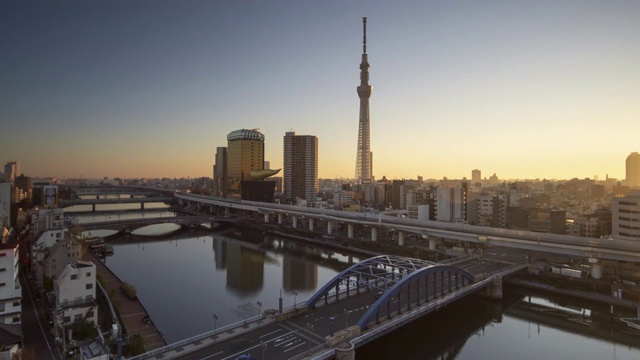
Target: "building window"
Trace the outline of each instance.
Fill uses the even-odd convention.
[[[78,278],[77,274],[72,274],[70,278],[72,280],[76,280]]]
[[[93,289],[93,284],[91,283],[87,284],[86,285],[86,289],[88,290]]]
[[[14,301],[13,304],[14,307],[20,306],[20,301]]]
[[[12,319],[12,323],[19,323],[20,321],[20,317],[18,316],[14,316]]]
[[[0,272],[2,272],[6,271],[6,268],[0,268]]]
[[[86,277],[90,277],[91,276],[91,272],[87,272],[86,275]]]
[[[0,285],[0,287],[2,287],[6,285],[6,283],[5,282],[1,282]]]
[[[82,321],[83,316],[81,315],[83,314],[76,314],[74,318],[74,322],[78,322]]]
[[[69,317],[71,316],[64,316],[63,321],[63,323],[69,323],[71,318]]]

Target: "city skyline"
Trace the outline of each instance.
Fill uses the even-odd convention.
[[[319,178],[353,177],[358,124],[358,96],[353,86],[358,81],[362,42],[362,17],[368,17],[368,49],[377,96],[371,106],[371,144],[375,151],[374,178],[470,178],[472,169],[481,169],[484,178],[496,173],[500,179],[599,177],[625,178],[625,158],[637,149],[640,84],[640,51],[635,44],[639,30],[640,3],[616,1],[462,2],[290,2],[257,3],[239,2],[138,2],[80,3],[63,1],[52,4],[3,3],[0,7],[0,45],[5,50],[0,60],[0,117],[4,136],[0,146],[0,162],[19,160],[23,174],[36,177],[83,178],[120,177],[210,177],[217,147],[226,145],[226,134],[238,128],[259,128],[265,135],[265,158],[273,168],[282,168],[282,135],[291,130],[318,136]]]

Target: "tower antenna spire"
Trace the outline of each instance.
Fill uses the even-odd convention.
[[[367,17],[363,17],[363,53],[366,54],[366,31]]]

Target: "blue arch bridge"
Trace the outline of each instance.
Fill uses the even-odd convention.
[[[497,299],[502,298],[502,278],[523,269],[526,265],[463,256],[436,263],[424,260],[388,255],[380,255],[362,261],[351,266],[337,275],[323,286],[303,304],[294,304],[290,307],[274,309],[266,309],[257,316],[237,324],[233,324],[178,342],[139,356],[132,359],[234,359],[245,354],[252,354],[252,359],[326,359],[331,358],[354,359],[354,349],[399,328],[468,294],[478,293]]]
[[[376,300],[365,314],[358,320],[357,325],[364,331],[375,316],[376,324],[380,323],[379,315],[382,311],[386,312],[387,319],[391,319],[392,311],[391,307],[394,300],[397,307],[396,313],[401,314],[404,306],[409,310],[414,306],[418,306],[422,303],[466,286],[476,281],[475,276],[463,269],[455,266],[423,260],[389,255],[380,255],[353,265],[336,276],[321,288],[308,300],[306,305],[310,309],[314,309],[317,302],[324,299],[324,303],[328,305],[329,294],[333,291],[338,301],[341,284],[345,287],[345,296],[350,296],[350,291],[353,287],[358,295],[362,291],[375,291]]]

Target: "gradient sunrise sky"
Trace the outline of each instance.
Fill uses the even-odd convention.
[[[216,146],[226,146],[226,135],[233,130],[259,128],[266,136],[266,158],[274,169],[282,166],[283,135],[288,131],[319,137],[319,177],[354,177],[359,105],[357,93],[362,46],[362,17],[367,15],[370,82],[375,88],[371,98],[371,144],[376,178],[470,178],[471,169],[481,169],[485,178],[495,173],[501,178],[536,178],[611,177],[624,178],[624,161],[629,152],[640,151],[640,1],[343,1],[129,1],[2,1],[0,12],[0,162],[20,160],[23,174],[39,177],[211,177]]]

